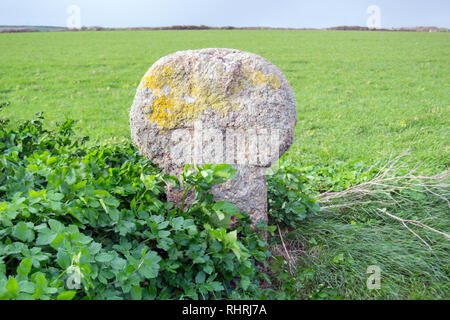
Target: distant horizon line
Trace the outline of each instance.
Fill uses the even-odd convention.
[[[283,27],[261,26],[234,26],[230,25],[216,26],[210,26],[201,24],[197,25],[193,24],[184,24],[182,25],[158,26],[153,27],[147,26],[113,27],[108,27],[95,25],[89,26],[83,26],[80,28],[68,28],[67,26],[49,25],[0,25],[0,28],[22,28],[26,27],[41,28],[53,28],[58,29],[77,30],[89,28],[116,29],[163,29],[184,28],[191,27],[199,29],[224,29],[228,28],[233,29],[247,29],[251,28],[268,29],[284,29],[301,30],[305,29],[318,30],[344,27],[361,28],[373,30],[386,29],[396,29],[419,28],[427,28],[450,29],[449,27],[438,26],[434,25],[416,25],[412,26],[392,27],[370,28],[366,26],[354,25],[341,25],[325,27]]]

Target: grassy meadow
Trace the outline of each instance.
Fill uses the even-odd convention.
[[[430,167],[441,169],[449,165],[448,127],[450,116],[450,38],[448,33],[414,33],[311,31],[283,31],[204,30],[198,31],[156,31],[0,34],[0,103],[11,103],[0,114],[13,120],[33,118],[36,112],[43,111],[50,120],[57,121],[67,116],[78,120],[81,133],[89,135],[94,141],[115,141],[129,138],[128,113],[139,81],[148,68],[160,57],[178,50],[212,47],[229,47],[253,52],[266,58],[281,68],[286,75],[295,93],[299,120],[296,130],[296,140],[289,154],[291,159],[308,163],[338,160],[350,160],[377,161],[409,148],[415,160],[430,162]]]
[[[409,150],[409,156],[402,159],[408,168],[418,166],[431,175],[449,168],[450,82],[450,33],[324,31],[238,30],[202,30],[198,31],[133,31],[0,34],[0,118],[9,118],[12,124],[21,119],[32,119],[37,112],[43,111],[50,127],[68,117],[76,119],[79,134],[90,135],[92,144],[130,141],[128,115],[138,83],[149,67],[161,57],[175,51],[211,47],[228,47],[252,52],[267,58],[284,72],[294,91],[297,103],[297,124],[294,144],[284,158],[291,163],[306,166],[330,166],[336,163],[360,163],[367,167]],[[285,241],[298,252],[298,271],[308,298],[342,297],[352,299],[381,298],[394,299],[448,299],[450,290],[449,241],[439,235],[425,234],[426,240],[433,244],[433,251],[429,249],[398,222],[376,213],[375,207],[324,212],[285,234]],[[415,198],[397,209],[395,213],[405,218],[430,219],[432,227],[448,233],[450,229],[449,208],[445,203]],[[381,290],[369,291],[365,284],[367,265],[379,264],[383,269]]]

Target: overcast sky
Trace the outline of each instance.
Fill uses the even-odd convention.
[[[67,11],[72,4],[80,8],[81,26],[125,27],[185,25],[234,26],[260,26],[301,28],[306,27],[319,28],[343,25],[353,25],[366,26],[371,14],[366,13],[369,5],[378,5],[380,12],[379,21],[382,28],[409,26],[429,26],[450,27],[450,0],[308,0],[154,0],[0,0],[0,25],[29,25],[66,26],[70,15]]]

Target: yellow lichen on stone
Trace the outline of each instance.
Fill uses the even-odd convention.
[[[152,106],[152,111],[149,117],[152,123],[157,123],[161,128],[165,124],[173,107],[173,103],[170,98],[169,100],[164,94],[156,98]]]
[[[152,90],[155,95],[159,95],[160,94],[160,90],[162,90],[165,85],[168,84],[169,80],[170,79],[173,72],[173,69],[167,66],[163,66],[163,68],[159,68],[156,70],[152,72],[147,72],[146,74],[143,78],[141,84],[142,82],[141,88],[145,88],[146,87],[152,89]]]
[[[165,65],[153,68],[143,77],[140,88],[150,88],[156,97],[151,106],[144,106],[148,111],[148,117],[152,123],[156,123],[161,130],[174,128],[184,122],[196,120],[205,109],[213,109],[224,114],[230,110],[238,107],[236,103],[232,102],[226,94],[226,88],[217,86],[211,81],[201,78],[195,76],[182,70],[176,70],[170,66]],[[189,101],[186,101],[186,97],[189,97]]]
[[[251,79],[254,86],[262,85],[263,84],[267,82],[269,83],[273,90],[274,89],[279,89],[281,86],[281,82],[277,76],[272,73],[271,73],[267,76],[264,75],[261,71],[257,71],[252,74]]]
[[[280,88],[282,84],[280,80],[275,74],[271,73],[268,77],[268,82],[269,82],[273,89],[278,89]]]
[[[206,109],[212,109],[225,115],[232,110],[237,110],[241,107],[234,99],[235,95],[245,89],[245,87],[250,81],[250,85],[256,86],[268,82],[273,89],[277,89],[281,87],[281,83],[277,76],[271,73],[267,77],[260,71],[254,72],[250,72],[244,68],[240,71],[238,75],[234,74],[231,83],[212,81],[207,76],[183,69],[183,66],[159,65],[150,69],[142,79],[140,89],[145,88],[150,88],[155,97],[151,106],[144,106],[148,117],[152,123],[157,123],[159,130],[169,130],[181,126],[185,123],[197,120]],[[218,75],[224,71],[217,70]]]

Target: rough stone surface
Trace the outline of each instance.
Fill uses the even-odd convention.
[[[250,214],[254,223],[260,220],[267,221],[267,196],[265,170],[287,150],[293,141],[293,133],[296,122],[296,111],[294,95],[286,78],[278,68],[263,58],[254,54],[232,49],[209,49],[181,51],[166,56],[155,62],[140,82],[130,114],[131,134],[133,142],[139,149],[141,153],[170,174],[178,175],[185,164],[230,163],[239,171],[235,179],[213,187],[212,192],[216,200],[228,200]],[[179,205],[179,191],[171,189],[168,192],[168,199]]]

